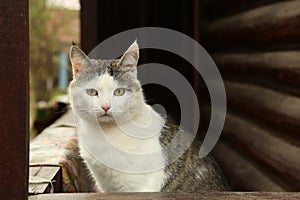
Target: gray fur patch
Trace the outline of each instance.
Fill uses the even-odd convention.
[[[166,175],[168,173],[168,178],[166,182],[161,191],[166,192],[190,192],[213,191],[227,190],[227,184],[218,166],[214,160],[211,156],[207,156],[201,160],[198,155],[199,149],[197,146],[200,146],[194,142],[179,158],[165,168]],[[182,130],[179,130],[184,134],[177,134],[178,126],[171,122],[167,122],[167,124],[162,131],[160,139],[161,146],[163,147],[172,141],[172,143],[176,143],[173,151],[177,151],[182,149],[184,145],[187,141],[189,133],[187,133]],[[169,150],[167,152],[165,151],[164,153],[168,160],[172,160],[172,157],[175,153]],[[177,138],[178,137],[176,141],[173,140],[176,134]]]
[[[136,67],[129,67],[131,68],[118,66],[118,64],[119,60],[105,60],[97,59],[99,60],[90,59],[89,65],[87,66],[79,72],[77,80],[73,83],[78,86],[88,81],[99,77],[106,72],[113,77],[115,81],[132,89],[138,89],[140,88],[139,83],[136,76]]]

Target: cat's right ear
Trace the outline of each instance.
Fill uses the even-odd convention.
[[[70,49],[69,54],[70,61],[72,65],[73,77],[75,80],[78,76],[79,72],[89,65],[90,61],[87,55],[77,46],[73,44]]]

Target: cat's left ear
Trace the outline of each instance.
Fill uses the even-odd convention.
[[[75,80],[83,69],[88,67],[89,64],[90,66],[90,61],[88,57],[79,47],[74,44],[73,44],[70,49],[69,55],[71,64],[72,64],[73,74],[73,78],[74,76]]]
[[[136,67],[138,62],[139,56],[139,49],[136,39],[134,42],[127,50],[121,58],[118,64],[121,67]]]

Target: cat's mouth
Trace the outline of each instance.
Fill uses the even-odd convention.
[[[111,115],[107,113],[103,114],[102,113],[101,117],[106,117],[104,116],[111,117]]]
[[[97,119],[98,119],[98,122],[103,123],[107,123],[112,121],[113,119],[112,115],[110,114],[104,113],[106,114],[99,115]]]

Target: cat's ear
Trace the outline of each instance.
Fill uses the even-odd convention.
[[[139,56],[139,49],[136,39],[133,43],[127,50],[123,55],[120,60],[118,64],[121,67],[136,67],[138,62]]]
[[[81,70],[82,70],[90,64],[90,61],[87,55],[77,46],[73,44],[70,49],[69,53],[70,61],[72,65],[73,73],[73,77],[76,79]]]

